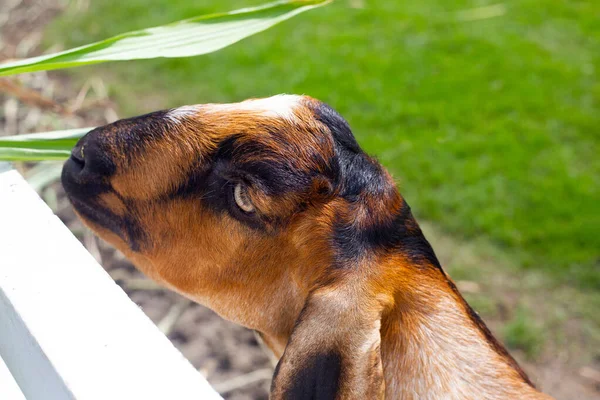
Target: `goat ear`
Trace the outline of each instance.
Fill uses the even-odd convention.
[[[380,351],[380,325],[381,311],[349,297],[347,293],[334,290],[321,290],[310,295],[297,321],[284,353],[276,368],[271,388],[271,400],[306,400],[355,399],[383,399],[385,389]]]

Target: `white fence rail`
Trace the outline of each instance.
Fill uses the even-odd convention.
[[[54,400],[73,399],[81,400],[158,399],[222,399],[205,380],[113,281],[16,171],[0,172],[0,399]]]

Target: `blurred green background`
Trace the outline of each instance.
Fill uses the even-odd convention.
[[[443,231],[461,240],[487,240],[502,250],[516,270],[536,269],[560,283],[568,283],[583,290],[600,290],[600,163],[598,155],[600,139],[600,1],[525,0],[496,3],[485,1],[441,1],[339,0],[324,8],[315,10],[215,54],[197,58],[120,63],[98,68],[111,84],[111,95],[118,100],[123,116],[191,103],[236,101],[280,93],[308,94],[329,103],[348,119],[361,145],[391,170],[418,217],[432,222]],[[49,27],[48,43],[61,42],[67,46],[81,44],[133,29],[157,25],[200,14],[263,3],[255,0],[190,1],[186,0],[105,0],[91,3],[86,13],[65,12]],[[89,74],[89,68],[81,68],[75,74]]]

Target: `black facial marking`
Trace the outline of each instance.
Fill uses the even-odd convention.
[[[370,225],[361,227],[338,218],[336,220],[333,227],[333,239],[337,252],[336,257],[338,261],[337,266],[352,265],[351,261],[357,261],[369,251],[378,250],[388,251],[399,250],[415,263],[421,263],[425,261],[434,266],[441,268],[438,260],[431,246],[416,224],[408,205],[404,203],[399,212],[389,219],[382,221],[373,221]]]
[[[237,142],[241,135],[233,135],[223,140],[218,144],[217,149],[215,153],[215,159],[222,160],[231,160],[238,146]]]
[[[189,198],[194,197],[198,198],[203,197],[207,190],[207,180],[211,172],[211,163],[205,163],[199,160],[190,170],[182,183],[174,190],[165,196],[167,199],[180,198]]]
[[[307,361],[305,366],[296,371],[292,383],[284,390],[284,398],[291,400],[332,400],[336,399],[339,388],[342,369],[342,359],[340,354],[335,351],[330,353],[318,354],[313,356]],[[279,363],[274,374],[273,382],[276,382],[276,378],[279,371]]]
[[[333,241],[337,250],[338,266],[350,265],[349,261],[353,261],[365,255],[367,251],[378,250],[401,250],[411,259],[417,262],[427,261],[433,265],[439,267],[439,263],[430,245],[423,235],[413,217],[408,205],[404,201],[399,211],[390,216],[369,215],[370,220],[360,224],[347,220],[346,216],[338,215],[334,222],[333,231]],[[316,118],[326,125],[334,139],[336,162],[339,166],[337,182],[339,195],[347,200],[351,207],[362,207],[362,198],[368,197],[373,201],[386,198],[396,190],[393,184],[387,179],[381,166],[378,162],[364,153],[358,144],[347,122],[334,110],[323,102],[313,106]]]
[[[310,186],[314,178],[319,175],[328,176],[333,176],[331,160],[327,160],[315,149],[304,149],[304,152],[314,151],[309,156],[314,169],[309,171],[302,171],[294,163],[293,159],[282,157],[280,151],[289,151],[292,144],[286,142],[283,133],[270,130],[269,135],[276,141],[280,143],[281,148],[271,149],[256,141],[245,141],[241,144],[238,136],[233,136],[222,141],[218,147],[213,162],[227,162],[232,172],[242,175],[251,184],[255,185],[268,196],[280,196],[285,194],[306,191]],[[269,131],[265,126],[265,130]]]
[[[297,171],[293,166],[283,160],[279,161],[269,160],[257,160],[240,164],[239,168],[247,173],[252,177],[257,179],[257,184],[259,184],[265,193],[270,196],[279,196],[284,194],[298,192],[310,186],[312,176],[304,172]]]
[[[240,175],[250,183],[256,185],[268,195],[275,196],[291,191],[297,186],[302,183],[306,183],[306,179],[302,181],[302,175],[293,169],[289,163],[285,164],[285,160],[277,160],[278,157],[264,148],[261,144],[253,141],[246,141],[241,145],[237,136],[233,136],[222,141],[218,147],[213,162],[228,167],[222,170],[228,169],[230,175]]]
[[[114,233],[127,243],[132,251],[139,251],[146,240],[146,235],[140,225],[132,216],[128,215],[121,217],[115,214],[109,209],[98,203],[97,201],[88,199],[84,201],[79,200],[78,198],[69,196],[70,200],[77,212],[83,216],[87,220]],[[127,235],[122,235],[124,231]]]
[[[130,247],[133,251],[139,252],[141,248],[141,244],[145,243],[146,235],[144,231],[140,225],[135,219],[130,216],[125,216],[121,219],[121,223],[127,233],[127,237],[126,239]]]
[[[172,128],[169,120],[166,116],[169,110],[162,110],[147,114],[130,118],[120,120],[101,128],[107,131],[114,141],[121,154],[126,156],[129,161],[137,156],[139,152],[146,144],[163,138],[168,131]]]
[[[238,182],[247,183],[248,177],[247,171],[241,171],[239,167],[234,164],[231,158],[231,153],[235,140],[228,138],[221,143],[209,161],[200,161],[188,171],[188,176],[180,186],[170,193],[163,196],[159,201],[167,202],[175,198],[196,199],[216,213],[228,213],[251,228],[264,230],[264,222],[259,215],[252,213],[245,213],[235,204],[233,193],[234,187]]]

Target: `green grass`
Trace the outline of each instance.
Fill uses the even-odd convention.
[[[306,93],[330,103],[348,119],[363,147],[388,166],[400,182],[403,193],[419,217],[431,220],[459,238],[489,238],[512,255],[519,268],[542,268],[561,282],[571,282],[581,287],[600,288],[600,148],[600,2],[556,0],[510,0],[495,8],[506,12],[497,18],[469,20],[462,11],[495,3],[488,1],[439,1],[402,2],[383,0],[338,0],[332,5],[309,13],[215,54],[191,59],[144,61],[83,68],[75,72],[81,77],[102,73],[111,84],[111,91],[127,115],[189,103],[232,101],[281,93]],[[85,14],[64,13],[49,29],[48,43],[81,44],[133,29],[161,24],[202,13],[258,4],[260,0],[191,1],[187,0],[105,0],[92,3]]]

